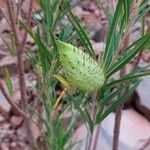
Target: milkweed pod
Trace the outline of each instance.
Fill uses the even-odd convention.
[[[65,73],[66,78],[70,84],[72,86],[84,91],[92,92],[98,89],[100,89],[103,84],[105,80],[104,73],[102,67],[91,57],[87,54],[83,52],[79,49],[70,44],[63,42],[62,42],[59,40],[57,40],[56,43],[59,54],[59,59],[63,69]]]

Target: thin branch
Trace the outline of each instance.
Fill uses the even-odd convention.
[[[89,136],[88,147],[87,145],[87,150],[91,150],[92,143],[94,136],[94,132],[93,130],[92,135],[87,135]],[[97,107],[96,104],[94,104],[92,118],[93,116],[92,120],[93,118],[93,122],[94,122],[96,114]],[[94,102],[96,100],[98,96],[98,92],[96,92],[96,97],[95,95]],[[96,140],[98,140],[97,138]],[[100,128],[99,127],[99,129],[100,129]]]
[[[96,150],[97,149],[97,145],[99,138],[100,130],[100,126],[99,124],[96,130],[96,133],[93,145],[93,149],[91,150]]]
[[[24,1],[25,0],[20,0],[18,3],[16,15],[16,22],[18,20],[19,14],[20,9]]]
[[[17,64],[19,77],[19,81],[21,97],[22,101],[21,100],[22,108],[27,114],[28,112],[28,105],[27,92],[25,79],[24,70],[25,70],[24,67],[23,53],[24,45],[25,45],[23,41],[23,45],[22,47],[22,42],[20,42],[19,37],[19,33],[18,35],[19,28],[15,21],[16,21],[16,16],[13,16],[14,12],[12,7],[11,0],[7,0],[7,4],[9,17],[10,19],[11,25],[14,35],[16,48],[17,58]],[[30,120],[25,118],[24,121],[26,126],[28,139],[31,147],[33,149],[37,149],[36,144],[35,146],[34,139],[32,133]],[[26,39],[26,32],[25,35],[23,39],[23,40]],[[33,0],[31,0],[30,4],[32,4]],[[31,13],[30,11],[29,14]],[[30,9],[32,9],[31,7]],[[29,18],[30,20],[30,17]],[[29,23],[29,20],[28,21]],[[26,44],[26,41],[25,42]]]
[[[18,34],[18,30],[15,22],[15,18],[13,14],[14,14],[12,7],[11,1],[9,0],[7,0],[7,4],[9,17],[11,24],[11,25],[15,39],[16,44],[18,47],[19,41],[18,36],[19,38]]]
[[[7,101],[19,114],[24,118],[30,118],[25,112],[21,110],[22,109],[18,107],[13,101],[7,92],[4,86],[3,85],[1,79],[0,81],[0,89],[3,95]]]
[[[10,20],[12,24],[11,25],[14,35],[17,52],[18,67],[19,79],[19,80],[21,95],[23,107],[25,110],[28,104],[27,97],[26,86],[24,72],[24,63],[22,55],[25,43],[26,43],[27,33],[24,34],[24,36],[23,40],[26,40],[21,42],[23,43],[20,43],[19,38],[18,31],[18,27],[15,22],[15,16],[13,16],[13,11],[12,7],[11,2],[10,0],[7,0],[8,11],[9,13]],[[28,7],[30,8],[30,9],[28,17],[28,23],[31,21],[29,21],[31,14],[33,0],[31,0],[30,4],[32,5]]]
[[[121,41],[119,46],[117,50],[118,54],[121,54],[124,49],[129,45],[129,41],[132,27],[134,23],[136,16],[138,12],[138,6],[139,8],[138,0],[133,0],[131,7],[131,14],[129,23],[128,23]],[[119,148],[119,143],[120,127],[121,123],[122,109],[124,105],[124,103],[116,110],[115,119],[114,131],[113,142],[113,150],[118,150]],[[126,65],[120,72],[120,77],[121,77],[126,74]],[[127,91],[129,87],[127,87],[124,92],[123,92],[119,95],[117,96],[120,97]]]
[[[118,48],[117,50],[118,54],[122,54],[120,53],[129,45],[129,41],[132,27],[138,11],[138,2],[137,0],[133,0],[131,7],[131,14],[129,23],[128,23],[123,36],[120,43]],[[124,103],[116,110],[115,117],[114,131],[113,140],[113,150],[118,150],[119,148],[119,143],[120,127],[121,123],[122,109],[124,105]],[[122,68],[120,72],[120,77],[124,76],[126,73],[126,66]],[[118,97],[119,99],[124,93],[129,88],[125,89],[125,91],[119,94]]]
[[[118,150],[119,148],[119,141],[120,129],[121,121],[122,113],[122,109],[124,105],[124,103],[122,104],[121,105],[116,111],[115,116],[114,134],[113,137],[113,150]],[[126,73],[126,65],[125,67],[121,69],[120,73],[120,77],[124,76]],[[124,92],[123,92],[119,94],[118,97],[119,99],[122,95],[123,97]]]
[[[113,150],[118,150],[119,144],[119,139],[120,129],[121,119],[122,113],[122,109],[124,105],[124,103],[117,109],[116,113],[115,122],[114,132],[113,143]],[[132,69],[133,70],[137,67],[140,61],[142,56],[143,50],[138,54],[138,55]],[[121,69],[120,76],[124,76],[122,75],[126,74],[126,71],[124,67],[122,71]],[[123,43],[122,41],[120,42],[124,45],[124,49],[126,45],[128,45],[128,43],[126,43],[124,39],[123,38]],[[150,25],[147,30],[147,33],[150,32]],[[125,92],[128,91],[128,87],[129,88],[128,86],[125,90]],[[128,40],[129,42],[129,38],[128,36]],[[119,97],[122,96],[121,94]],[[130,29],[126,30],[129,31],[129,30]],[[120,49],[121,52],[122,49]],[[119,45],[121,46],[123,45]],[[123,47],[119,47],[121,48]]]
[[[27,19],[27,26],[30,26],[30,23],[32,15],[33,1],[34,0],[30,0],[29,9]],[[24,35],[20,49],[23,51],[23,49],[26,43],[27,39],[28,32],[25,32]]]
[[[134,64],[133,65],[133,70],[137,68],[140,62],[143,52],[143,50],[141,50],[136,59]],[[147,33],[150,33],[150,24],[147,29]]]
[[[119,142],[120,128],[121,122],[122,112],[123,104],[116,110],[115,117],[114,131],[113,142],[113,150],[118,150],[119,148]]]

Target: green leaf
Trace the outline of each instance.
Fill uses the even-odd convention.
[[[133,73],[132,75],[132,73],[121,78],[117,80],[110,82],[112,83],[107,84],[107,87],[110,87],[115,85],[124,81],[135,80],[139,79],[140,77],[149,76],[150,74],[150,72],[145,72],[143,73]]]
[[[101,103],[101,107],[105,106],[106,104],[118,95],[126,88],[133,83],[131,82],[132,83],[128,82],[122,86],[114,92],[107,96],[105,96]]]
[[[126,22],[128,22],[130,14],[130,9],[131,1],[129,0],[123,0],[124,9],[125,13],[125,16],[126,20],[125,18]]]
[[[131,82],[127,82],[127,83],[123,85],[118,89],[115,91],[111,93],[111,91],[114,87],[111,88],[107,87],[106,91],[109,91],[103,96],[105,97],[101,99],[103,100],[101,100],[99,105],[99,109],[96,115],[96,120],[98,120],[102,113],[104,109],[104,108],[108,103],[109,102],[118,95],[122,92],[133,83]]]
[[[111,66],[110,67],[106,72],[107,76],[106,74],[107,78],[111,76],[113,74],[119,70],[128,63],[135,57],[137,53],[146,48],[149,46],[150,46],[150,34],[148,34],[144,36],[135,42],[125,50],[125,52],[119,57],[117,62]]]
[[[139,81],[137,82],[135,82],[135,84],[121,97],[116,101],[115,101],[113,105],[108,108],[109,109],[105,111],[101,116],[97,116],[96,122],[97,124],[103,121],[107,116],[118,108],[124,101],[128,99],[129,95],[130,97],[131,95],[135,90],[139,84],[141,82]]]
[[[73,28],[70,24],[70,23],[66,25],[62,30],[59,35],[59,39],[62,41],[63,41],[67,40],[65,39],[68,38],[68,36],[70,36],[73,31]]]
[[[143,0],[140,5],[139,9],[139,13],[140,12],[145,9],[149,1],[150,0]]]
[[[26,56],[28,60],[32,66],[33,67],[35,67],[38,62],[37,56],[34,55],[29,52],[25,52]]]
[[[64,42],[71,43],[76,39],[78,38],[78,36],[77,32],[75,32],[73,27],[70,23],[68,24],[64,27],[59,35],[59,39]]]
[[[149,6],[148,8],[143,8],[145,9],[141,10],[141,13],[140,11],[137,17],[136,16],[135,22],[137,22],[143,17],[150,11],[150,10]]]
[[[38,30],[36,34],[35,32],[34,39],[35,37],[35,41],[38,45],[38,53],[40,60],[43,72],[44,75],[42,76],[46,76],[47,72],[48,73],[51,60],[52,60],[51,54],[48,50],[46,46],[44,45],[43,41],[40,37],[39,31]]]
[[[78,34],[81,39],[81,40],[85,47],[86,45],[88,52],[90,56],[95,57],[94,51],[91,43],[89,38],[88,38],[87,34],[84,29],[80,24],[76,16],[74,16],[74,15],[70,9],[70,8],[66,2],[65,5],[68,11],[68,13],[66,14],[68,18],[72,24],[74,28]]]
[[[4,67],[3,72],[5,79],[6,85],[10,95],[13,96],[14,91],[13,90],[13,86],[11,80],[10,75],[8,71],[9,70],[5,68]]]
[[[75,106],[80,113],[87,127],[90,131],[92,133],[94,128],[94,124],[90,115],[85,107],[84,108],[84,109],[80,107],[82,107],[80,103],[78,101],[74,101]]]
[[[122,10],[122,1],[118,1],[117,7],[112,21],[108,34],[107,40],[106,41],[106,45],[104,55],[104,63],[106,68],[110,63],[111,60],[108,59],[112,58],[112,51],[111,47],[113,39],[114,34],[116,31],[117,24],[119,20],[120,15]]]
[[[19,25],[23,28],[24,28],[26,32],[28,32],[31,37],[34,38],[34,36],[32,30],[28,27],[26,23],[20,20],[19,21]]]
[[[87,126],[91,133],[93,132],[94,126],[92,125],[94,125],[89,113],[88,112],[85,108],[84,112],[81,108],[78,108],[79,111]]]

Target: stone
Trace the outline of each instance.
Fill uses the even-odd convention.
[[[145,118],[134,110],[133,109],[123,110],[122,116],[120,132],[120,135],[119,150],[122,150],[135,149],[137,150],[142,148],[150,137],[150,122]],[[115,117],[114,113],[112,113],[104,120],[103,121],[99,130],[98,133],[99,136],[97,146],[97,150],[101,149],[108,150],[112,149],[113,131],[114,127],[114,123]],[[85,125],[81,125],[76,131],[76,132],[73,138],[73,141],[76,142],[81,140],[80,144],[80,149],[83,150],[85,149],[86,138],[87,134],[87,129]],[[97,126],[94,131],[94,137],[93,139],[95,138]],[[93,146],[93,141],[92,142],[92,148]],[[148,144],[147,148],[149,146]]]
[[[148,77],[144,77],[144,78],[140,84],[137,88],[137,91],[140,98],[141,105],[142,105],[148,108],[149,110],[150,108],[150,91],[149,93],[150,89],[150,76],[146,76]]]

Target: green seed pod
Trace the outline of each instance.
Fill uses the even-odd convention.
[[[103,70],[99,64],[92,58],[87,54],[83,52],[79,49],[75,47],[70,44],[65,43],[58,40],[56,42],[59,53],[59,59],[65,73],[66,78],[67,80],[72,86],[84,91],[88,91],[91,92],[101,88],[105,80]]]

